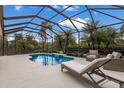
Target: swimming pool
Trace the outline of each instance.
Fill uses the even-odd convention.
[[[46,66],[48,65],[52,65],[61,64],[63,62],[67,62],[74,59],[74,58],[69,57],[65,57],[61,55],[51,54],[35,54],[33,55],[29,55],[32,57],[30,59],[35,63]]]

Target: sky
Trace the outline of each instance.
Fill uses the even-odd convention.
[[[38,11],[43,7],[35,6],[4,6],[4,17],[20,16],[35,15],[39,12]],[[102,25],[105,25],[119,22],[123,22],[120,20],[118,20],[114,18],[107,16],[95,11],[91,11],[92,14],[94,19],[100,21],[101,26]],[[65,11],[62,13],[65,14],[65,15],[70,17],[80,12],[85,10],[86,8],[85,6],[79,5],[75,5],[69,8]],[[92,20],[89,14],[89,12],[85,12],[83,13],[78,15],[72,18],[74,19],[85,23],[89,23]],[[98,10],[108,14],[118,17],[122,19],[124,19],[124,10]],[[44,18],[47,18],[48,19],[57,14],[57,13],[50,9],[46,8],[44,8],[44,10],[38,15]],[[4,23],[5,25],[10,24],[18,23],[23,22],[28,22],[32,19],[30,18],[28,19],[23,19],[4,21]],[[60,23],[60,24],[71,28],[74,29],[75,29],[74,27],[70,22],[69,20],[66,20]],[[57,15],[55,18],[51,19],[51,21],[58,22],[59,22],[64,19],[66,19],[61,15]],[[62,5],[60,6],[54,5],[51,7],[53,7],[59,11],[61,12],[61,11],[69,6],[66,5]],[[88,7],[93,8],[113,8],[113,6],[109,6],[103,5],[105,6],[101,5],[102,6],[98,5],[91,5]],[[72,20],[73,22],[79,30],[82,30],[82,27],[85,27],[85,25],[78,22]],[[38,24],[41,24],[42,21],[36,18],[35,18],[31,21]],[[55,26],[53,28],[58,30],[58,31],[62,32],[62,31],[59,27]],[[28,24],[29,27],[31,27],[35,28],[37,26]],[[115,28],[120,28],[121,25],[115,25],[117,26],[112,26]],[[48,29],[47,33],[52,34]],[[5,28],[5,30],[10,29],[11,29],[10,26],[9,28]],[[21,27],[19,26],[15,26],[15,28],[17,27]],[[77,37],[77,35],[73,35],[76,37]],[[63,29],[66,29],[64,26]],[[24,26],[26,25],[22,25],[20,26]],[[73,31],[75,32],[77,30]],[[52,25],[54,24],[49,24]],[[38,28],[40,28],[39,26]],[[36,31],[35,29],[34,31]]]

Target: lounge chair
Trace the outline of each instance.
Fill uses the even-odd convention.
[[[99,57],[98,50],[89,50],[89,53],[83,55],[85,56],[87,61],[92,61],[97,58]]]
[[[98,84],[103,81],[107,78],[108,78],[99,68],[106,64],[107,63],[111,60],[112,56],[113,55],[109,54],[107,56],[103,58],[99,58],[94,60],[87,65],[83,65],[79,63],[75,62],[66,62],[61,64],[61,69],[62,73],[64,68],[65,69],[73,73],[74,74],[78,75],[79,77],[83,75],[83,74],[87,74],[90,78],[95,84]],[[100,76],[105,77],[103,79],[97,82],[93,79],[92,74],[96,74]],[[119,81],[120,87],[122,87],[120,86],[124,83]]]

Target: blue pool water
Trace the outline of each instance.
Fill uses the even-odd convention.
[[[40,64],[45,66],[48,65],[52,65],[61,64],[62,62],[66,62],[74,59],[75,58],[65,57],[60,55],[50,54],[35,54],[33,55],[29,55],[31,56],[31,60],[35,63]]]

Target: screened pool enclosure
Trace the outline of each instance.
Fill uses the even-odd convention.
[[[114,51],[121,51],[121,53],[124,53],[124,40],[123,36],[124,32],[124,6],[114,5],[103,5],[105,6],[99,5],[52,5],[40,5],[36,6],[32,5],[28,6],[11,6],[7,5],[5,6],[0,6],[0,55],[6,55],[19,54],[32,53],[49,52],[51,53],[56,52],[60,53],[59,52],[68,54],[76,56],[82,56],[82,54],[86,52],[90,49],[98,49],[102,54],[106,54],[109,52]]]

